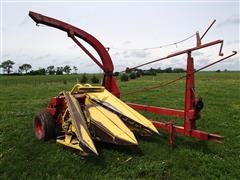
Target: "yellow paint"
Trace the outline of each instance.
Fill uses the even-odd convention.
[[[89,112],[90,117],[92,122],[99,127],[109,134],[113,139],[118,138],[131,144],[138,144],[136,139],[134,135],[129,129],[122,121],[118,116],[106,109],[98,105],[92,105],[88,99],[86,99],[86,106]]]
[[[104,91],[100,93],[90,92],[92,93],[86,93],[90,98],[98,100],[109,103],[112,106],[126,116],[144,126],[148,128],[154,132],[158,134],[158,130],[155,127],[150,120],[149,120],[133,109],[125,103],[113,95],[108,91],[105,88]]]
[[[108,104],[114,109],[138,124],[140,124],[147,129],[142,132],[145,133],[150,133],[149,130],[158,133],[152,122],[133,109],[125,103],[113,95],[102,86],[92,86],[88,84],[83,85],[79,84],[76,84],[69,93],[61,92],[60,96],[65,97],[68,108],[64,114],[62,118],[65,123],[70,123],[70,125],[66,127],[66,133],[63,139],[62,137],[57,139],[57,143],[58,142],[65,145],[79,150],[83,155],[87,154],[81,146],[82,143],[96,154],[98,154],[89,131],[90,124],[93,124],[109,135],[113,142],[118,143],[117,139],[128,144],[138,144],[137,140],[132,132],[129,128],[133,129],[139,127],[129,124],[125,125],[125,123],[114,113],[98,104],[94,103],[92,99]],[[78,101],[74,96],[79,97],[79,95],[83,97],[85,96],[85,111],[82,110]],[[71,136],[74,132],[77,136]],[[78,118],[82,119],[80,122]],[[72,104],[72,109],[70,108]],[[74,116],[74,111],[76,113]],[[101,137],[96,137],[100,138],[101,141]]]
[[[73,94],[80,93],[95,92],[103,92],[105,88],[102,86],[92,86],[89,84],[83,84],[85,85],[80,84],[76,84],[72,89],[70,92]]]
[[[73,110],[71,109],[69,104],[67,103],[71,103],[66,101],[68,106],[69,114],[70,112],[70,117],[72,121],[72,128],[73,132],[77,135],[78,140],[84,143],[90,149],[96,154],[98,155],[98,153],[92,140],[89,132],[86,124],[84,128],[84,124],[77,124],[76,120],[73,114]],[[70,99],[69,99],[72,103],[79,114],[79,115],[82,114],[78,101],[69,93],[68,96],[69,94]],[[84,117],[81,117],[83,120],[84,121]],[[82,122],[82,123],[86,123],[87,122]],[[65,92],[64,95],[66,96]]]
[[[59,139],[55,140],[58,141],[56,142],[66,146],[76,149],[80,151],[81,155],[85,156],[89,154],[85,152],[84,151],[79,145],[78,141],[77,141],[73,139],[71,140],[72,141],[68,143],[67,141],[66,143],[66,138],[69,139],[71,138],[69,135],[65,135],[65,139]]]

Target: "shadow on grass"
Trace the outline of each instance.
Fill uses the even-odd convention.
[[[112,152],[105,152],[107,151],[105,150],[114,152],[118,152],[129,156],[143,156],[143,154],[141,150],[138,146],[123,146],[107,143],[95,141],[95,145],[97,150],[99,154],[98,156],[93,154],[89,154],[88,156],[82,156],[79,150],[67,147],[68,146],[63,146],[64,150],[68,151],[73,154],[74,154],[83,160],[89,165],[94,165],[94,167],[97,166],[101,168],[103,168],[107,166],[106,153],[108,154]]]
[[[99,153],[99,156],[92,154],[86,155],[88,156],[83,156],[80,152],[79,150],[75,149],[62,145],[59,146],[63,146],[64,150],[67,151],[72,154],[77,155],[74,157],[76,157],[84,161],[85,161],[85,163],[89,164],[93,164],[95,166],[104,167],[106,166],[106,162],[103,156]]]
[[[206,154],[214,154],[217,152],[213,152],[212,149],[209,148],[208,143],[207,141],[202,141],[194,139],[189,138],[177,137],[179,139],[176,141],[175,148],[177,149],[183,147],[185,147],[196,151],[205,153]]]
[[[169,135],[166,133],[161,133],[159,137],[159,135],[147,136],[149,137],[140,136],[136,135],[137,140],[138,138],[139,144],[144,143],[143,147],[137,146],[123,146],[107,143],[96,141],[94,142],[96,147],[99,154],[98,156],[94,155],[84,156],[83,157],[79,151],[65,146],[64,150],[68,151],[74,154],[83,160],[89,165],[86,166],[90,166],[92,165],[97,166],[101,168],[103,168],[107,166],[109,159],[109,154],[112,154],[111,159],[118,155],[118,153],[133,157],[141,157],[145,156],[146,154],[144,155],[144,150],[140,149],[144,147],[148,147],[148,143],[157,145],[158,146],[160,151],[164,152],[166,150],[170,152],[168,153],[174,154],[178,152],[179,150],[184,149],[189,149],[206,154],[212,154],[216,153],[214,152],[209,148],[208,143],[209,142],[195,140],[189,137],[179,136],[175,136],[175,138],[174,145],[170,145],[169,142]]]
[[[187,137],[179,135],[175,135],[174,140],[174,144],[172,145],[170,144],[169,139],[169,134],[167,133],[162,133],[159,135],[155,135],[148,137],[141,136],[137,138],[143,141],[147,141],[148,142],[157,144],[159,147],[164,148],[168,148],[173,151],[179,149],[183,147],[191,149],[193,149],[196,151],[200,151],[207,154],[212,154],[216,153],[211,150],[213,149],[210,149],[207,141],[202,141],[189,137]],[[214,143],[213,141],[212,143]]]
[[[179,149],[183,147],[186,148],[199,152],[201,152],[205,154],[214,154],[218,152],[214,152],[213,149],[209,148],[209,145],[207,141],[203,141],[191,138],[192,137],[186,137],[178,136],[175,143],[175,149]],[[212,143],[214,143],[213,141]]]
[[[139,147],[135,145],[128,145],[126,146],[122,145],[118,145],[109,143],[101,142],[95,142],[95,143],[100,154],[102,153],[104,149],[116,151],[132,156],[142,156],[143,154],[143,153]]]

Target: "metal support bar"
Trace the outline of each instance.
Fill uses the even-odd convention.
[[[122,94],[124,96],[132,94],[136,94],[137,93],[151,90],[156,89],[158,89],[166,86],[176,82],[182,79],[186,78],[187,75],[183,75],[185,76],[181,76],[173,80],[166,82],[160,83],[160,84],[148,87],[144,87],[143,89],[140,89]],[[196,73],[213,65],[230,58],[231,57],[237,54],[237,51],[233,51],[232,54],[229,55],[214,62],[192,72],[193,73],[191,74]],[[190,75],[189,73],[188,75]]]
[[[214,20],[203,34],[200,39],[201,41],[203,38],[207,33],[216,21],[216,19],[214,19]]]
[[[205,44],[200,45],[196,47],[191,48],[181,51],[171,54],[165,57],[161,58],[151,61],[144,63],[140,65],[136,66],[132,68],[128,68],[128,71],[139,68],[140,67],[150,64],[160,61],[171,58],[177,56],[187,53],[198,50],[204,48],[218,44],[223,44],[223,40],[215,40],[217,41],[213,41]],[[124,72],[127,70],[123,71]],[[222,48],[222,45],[221,46]]]
[[[104,70],[103,65],[89,52],[91,51],[89,51],[76,39],[74,35],[69,34],[69,37],[83,50],[96,64],[103,70]]]
[[[171,128],[169,127],[172,126],[174,132],[178,134],[187,135],[187,136],[196,138],[202,140],[207,141],[211,141],[219,143],[223,143],[223,139],[225,139],[221,136],[216,134],[208,133],[203,131],[197,130],[192,130],[189,134],[185,134],[184,129],[184,127],[175,125],[171,125],[168,123],[161,122],[157,121],[152,121],[152,122],[157,129],[162,130],[169,132]]]
[[[183,118],[184,116],[184,111],[182,110],[173,109],[160,107],[144,105],[140,104],[131,103],[127,103],[129,106],[136,110],[139,110],[153,113],[158,114],[160,114],[165,115],[178,117]]]
[[[169,122],[169,137],[170,135],[169,140],[170,144],[173,145],[174,141],[174,133],[173,122]]]
[[[184,130],[186,135],[190,135],[189,134],[192,129],[196,129],[196,121],[195,110],[193,106],[194,106],[195,96],[195,91],[194,93],[195,88],[194,71],[194,62],[192,57],[191,56],[191,52],[188,53],[187,62],[187,70],[186,75],[185,92],[185,96],[184,119]]]

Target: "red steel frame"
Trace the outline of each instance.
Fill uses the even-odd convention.
[[[173,144],[174,138],[174,133],[180,134],[193,137],[202,140],[208,140],[218,142],[222,142],[223,138],[222,136],[215,134],[213,134],[202,131],[196,129],[196,120],[199,118],[200,114],[200,110],[199,110],[195,107],[196,97],[195,89],[194,66],[194,61],[192,57],[191,56],[191,51],[189,51],[187,61],[187,72],[185,87],[185,105],[184,110],[173,109],[160,107],[143,105],[139,104],[129,103],[127,104],[129,105],[136,110],[144,111],[153,113],[158,114],[177,117],[184,119],[184,123],[183,126],[179,126],[175,125],[171,122],[167,122],[152,121],[154,125],[157,129],[161,129],[169,132],[170,136],[170,144]]]
[[[221,142],[224,138],[222,136],[201,131],[196,129],[196,121],[200,115],[200,110],[196,106],[196,100],[194,70],[194,61],[191,55],[192,52],[197,50],[218,44],[221,44],[220,48],[219,55],[223,55],[221,54],[223,42],[222,40],[218,40],[201,45],[201,38],[197,32],[197,46],[186,50],[171,54],[163,58],[140,65],[135,67],[135,68],[158,61],[164,59],[166,59],[183,54],[188,54],[187,61],[186,81],[185,90],[185,105],[184,110],[171,109],[167,108],[152,106],[131,103],[127,103],[136,110],[146,111],[157,114],[172,116],[183,118],[184,122],[183,126],[179,126],[175,125],[171,122],[166,123],[164,122],[152,121],[156,128],[164,130],[169,132],[170,136],[170,143],[173,144],[173,137],[175,133],[196,138],[202,140],[208,140],[217,142]],[[115,95],[115,96],[120,97],[120,92],[113,74],[114,67],[111,58],[106,49],[97,39],[88,33],[82,30],[64,22],[33,12],[29,12],[29,15],[37,24],[41,23],[61,30],[67,32],[68,36],[96,63],[104,72],[103,86],[109,91]],[[53,97],[48,107],[49,112],[53,115],[57,115],[56,108],[58,106],[62,106],[62,99],[56,98],[58,97]],[[77,37],[81,39],[88,43],[96,50],[99,55],[101,59],[102,63],[99,62],[76,38]]]

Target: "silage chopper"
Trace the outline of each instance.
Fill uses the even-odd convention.
[[[94,37],[88,33],[78,28],[64,22],[30,11],[29,16],[38,24],[43,24],[64,31],[104,72],[102,86],[93,86],[89,84],[76,84],[71,91],[62,91],[56,97],[52,97],[50,102],[47,108],[36,115],[34,119],[34,131],[37,138],[45,141],[55,137],[57,142],[79,150],[82,155],[94,154],[99,155],[93,142],[100,141],[121,145],[137,145],[138,143],[135,137],[134,133],[144,135],[159,134],[159,130],[163,130],[170,133],[170,144],[173,144],[174,134],[180,134],[207,141],[222,142],[223,138],[222,136],[201,131],[196,129],[196,120],[200,118],[200,113],[203,106],[202,98],[196,95],[194,74],[199,71],[231,57],[238,53],[234,51],[230,54],[217,61],[197,70],[194,69],[194,60],[191,54],[194,51],[214,45],[220,44],[219,56],[223,56],[222,52],[223,40],[217,40],[203,44],[201,41],[214,22],[209,27],[201,37],[197,31],[196,36],[197,42],[195,47],[174,53],[162,58],[139,65],[132,68],[127,68],[127,71],[133,71],[142,66],[153,63],[187,53],[187,62],[186,75],[180,77],[169,82],[150,87],[144,88],[144,91],[153,89],[168,85],[182,79],[186,78],[185,89],[185,102],[183,110],[166,108],[132,103],[126,103],[120,100],[120,92],[113,72],[114,68],[112,61],[107,49]],[[158,114],[182,118],[183,120],[183,126],[178,126],[171,122],[163,122],[150,120],[139,113],[137,110]],[[96,50],[102,62],[100,62],[77,38],[82,39]],[[56,129],[60,129],[60,133],[56,136]]]

